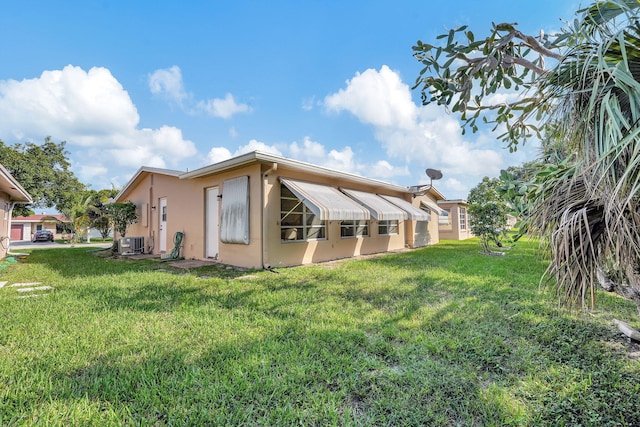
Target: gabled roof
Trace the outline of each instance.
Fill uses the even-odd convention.
[[[139,180],[143,178],[147,175],[152,173],[156,174],[160,174],[170,176],[178,177],[185,173],[183,171],[174,170],[142,166],[127,183],[119,193],[115,196],[113,200],[119,200],[126,195],[131,188],[135,186]]]
[[[18,182],[6,169],[3,165],[0,164],[0,190],[8,194],[11,201],[18,203],[22,203],[27,204],[33,203],[31,196],[27,192]]]
[[[70,222],[66,216],[62,214],[34,214],[27,216],[17,216],[12,218],[12,222],[43,222],[43,220],[56,221],[66,222]]]

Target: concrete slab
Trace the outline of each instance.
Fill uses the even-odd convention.
[[[50,286],[41,286],[39,287],[30,287],[17,289],[17,291],[22,293],[26,292],[37,291],[50,290],[54,288]]]
[[[16,283],[9,286],[11,287],[19,287],[32,286],[41,284],[41,282],[26,282],[22,283]]]
[[[0,282],[0,288],[4,287],[8,282],[7,281],[4,281]]]

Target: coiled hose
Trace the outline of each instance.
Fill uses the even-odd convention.
[[[184,236],[184,232],[176,232],[174,236],[174,248],[170,254],[168,258],[171,259],[178,259],[180,256],[180,250]]]

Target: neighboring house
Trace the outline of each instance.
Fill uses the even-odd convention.
[[[439,200],[438,205],[443,211],[439,220],[439,235],[441,239],[452,240],[463,240],[474,237],[470,229],[468,210],[468,203],[464,200]]]
[[[38,230],[49,230],[54,234],[54,239],[61,239],[64,235],[68,233],[67,229],[64,225],[71,222],[63,214],[36,214],[27,216],[17,216],[12,219],[11,241],[30,240],[33,234]]]
[[[437,217],[412,204],[413,193],[407,188],[274,155],[256,151],[185,173],[178,171],[141,167],[116,197],[115,202],[131,201],[137,206],[140,220],[128,228],[126,236],[144,238],[144,252],[156,254],[169,253],[172,249],[175,232],[183,232],[181,256],[190,259],[210,259],[240,267],[263,268],[298,265],[438,243]],[[436,201],[429,194],[420,196],[437,208]]]
[[[8,250],[11,236],[13,232],[12,219],[12,212],[15,204],[26,204],[33,203],[32,198],[7,170],[0,163],[0,258],[4,258]]]

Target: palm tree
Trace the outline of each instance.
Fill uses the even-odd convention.
[[[567,163],[555,174],[541,181],[542,189],[534,201],[533,222],[542,235],[548,237],[553,256],[549,271],[557,280],[559,294],[568,305],[586,306],[595,304],[595,287],[598,283],[631,299],[640,307],[640,212],[637,207],[640,196],[640,53],[640,26],[637,14],[640,6],[638,2],[621,1],[598,3],[584,11],[583,20],[571,33],[571,45],[563,59],[542,82],[541,89],[558,102],[547,122],[556,124],[552,142],[560,141],[571,150]]]
[[[415,57],[425,65],[414,87],[421,87],[423,103],[443,104],[460,113],[463,125],[475,131],[480,118],[505,132],[499,136],[513,150],[534,134],[543,140],[541,166],[526,195],[531,215],[529,231],[538,233],[549,246],[552,256],[548,274],[555,280],[559,297],[568,305],[582,307],[595,305],[595,289],[599,284],[632,300],[640,307],[640,111],[640,2],[636,0],[595,1],[589,8],[578,11],[578,19],[557,35],[529,36],[521,33],[514,24],[495,24],[489,37],[479,40],[464,26],[439,37],[446,45],[438,47],[420,42],[414,47]],[[512,86],[521,91],[521,97],[514,101],[494,105],[482,103],[492,95]]]

